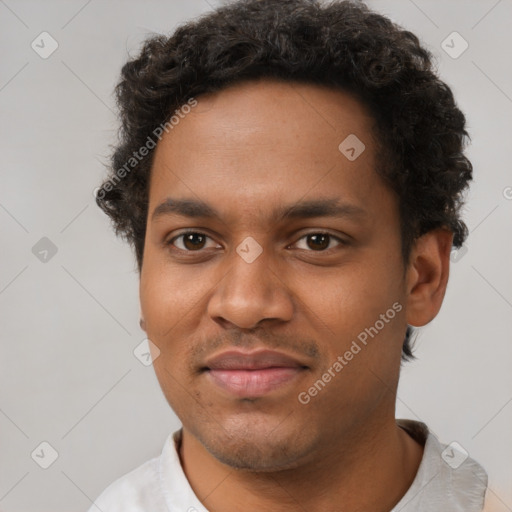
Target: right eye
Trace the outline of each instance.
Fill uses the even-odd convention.
[[[187,231],[179,234],[170,239],[166,244],[181,251],[190,252],[198,252],[205,247],[206,242],[208,239],[213,241],[209,236],[203,233],[195,231]],[[215,243],[212,247],[216,247]]]

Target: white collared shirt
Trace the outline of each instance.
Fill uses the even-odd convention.
[[[397,420],[398,424],[414,438],[425,445],[422,459],[415,478],[410,488],[391,512],[482,512],[487,483],[487,474],[483,468],[456,445],[447,446],[440,443],[423,423],[410,420]],[[183,471],[177,449],[181,434],[180,430],[167,437],[161,455],[150,460],[112,483],[91,506],[88,512],[208,512],[194,493]]]

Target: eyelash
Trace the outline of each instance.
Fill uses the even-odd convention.
[[[189,230],[181,233],[171,238],[165,245],[170,247],[174,250],[182,252],[190,253],[190,254],[203,252],[203,250],[199,249],[196,251],[181,249],[174,246],[174,242],[178,239],[186,236],[190,234],[195,234],[203,236],[211,240],[213,238],[205,233],[198,231],[193,230]],[[324,231],[311,231],[311,232],[303,234],[295,243],[309,236],[314,235],[326,235],[330,237],[330,240],[335,240],[338,242],[338,246],[344,246],[348,245],[347,242],[336,236],[328,232]],[[333,247],[322,250],[316,251],[309,249],[300,249],[305,250],[308,252],[317,253],[326,253],[333,249]]]

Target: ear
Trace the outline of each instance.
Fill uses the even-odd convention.
[[[406,274],[407,292],[407,305],[406,309],[407,323],[413,326],[422,326],[430,322],[439,312],[446,290],[449,274],[450,255],[453,239],[453,233],[445,229],[440,228],[428,232],[417,239],[412,248],[409,263]]]

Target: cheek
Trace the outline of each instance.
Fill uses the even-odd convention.
[[[325,357],[304,388],[306,392],[309,388],[315,393],[315,383],[324,378],[329,379],[328,390],[319,394],[318,408],[323,400],[338,407],[341,402],[347,408],[369,407],[387,395],[388,389],[392,389],[398,377],[401,347],[405,330],[405,318],[400,283],[400,274],[390,262],[389,269],[385,265],[352,264],[345,272],[341,269],[327,277],[310,281],[316,283],[313,293],[307,294],[305,285],[301,292],[304,301],[303,314],[308,317],[304,320],[314,332]]]
[[[320,373],[325,372],[341,356],[343,369],[333,388],[344,387],[349,382],[363,393],[368,389],[382,386],[382,380],[394,379],[399,360],[406,325],[405,321],[401,283],[400,265],[393,265],[389,258],[390,266],[379,264],[365,264],[351,265],[345,272],[341,269],[327,279],[322,280],[323,286],[316,288],[314,294],[306,303],[307,307],[303,311],[313,310],[316,314],[310,316],[310,322],[316,322],[319,327],[317,338],[322,345],[325,352],[328,366],[321,369]]]
[[[204,321],[208,298],[212,292],[215,282],[206,270],[199,272],[198,267],[190,266],[171,266],[169,262],[159,263],[149,258],[146,261],[147,267],[141,272],[140,291],[141,310],[146,322],[147,336],[161,351],[154,363],[154,368],[160,383],[168,396],[175,392],[180,394],[180,386],[176,384],[176,379],[181,383],[190,378],[190,362],[192,358],[191,351],[201,332],[201,326]]]
[[[144,264],[141,274],[139,294],[142,313],[149,328],[159,336],[163,336],[185,319],[190,317],[199,306],[202,299],[210,292],[213,285],[206,276],[198,274],[197,268],[192,268],[172,266],[166,261],[164,257],[154,258],[148,257]]]
[[[378,319],[380,314],[391,308],[394,302],[401,299],[400,277],[393,264],[387,265],[380,265],[376,262],[368,263],[362,257],[359,262],[354,262],[344,267],[340,267],[330,272],[319,273],[315,270],[315,275],[302,277],[297,293],[307,307],[303,308],[306,313],[310,311],[317,318],[319,323],[323,323],[334,332],[343,332],[352,335],[357,334],[357,330],[364,329],[369,323],[373,324]]]

